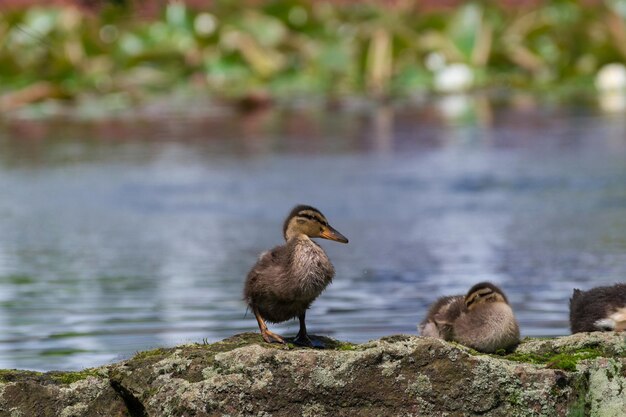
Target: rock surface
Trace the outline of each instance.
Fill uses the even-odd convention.
[[[257,334],[241,334],[214,344],[194,344],[143,352],[124,362],[74,373],[39,373],[24,371],[0,371],[0,416],[90,416],[258,416],[475,416],[626,416],[626,333],[591,333],[551,339],[527,339],[512,353],[501,356],[480,354],[464,347],[435,339],[400,335],[355,345],[325,339],[329,349],[316,350],[265,344]]]
[[[109,382],[106,368],[68,373],[51,372],[45,374],[27,371],[0,371],[0,416],[23,417],[79,417],[77,416],[131,417],[123,400],[111,386]]]

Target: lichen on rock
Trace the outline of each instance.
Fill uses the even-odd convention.
[[[550,339],[530,339],[523,341],[516,351],[507,355],[489,355],[437,339],[403,335],[392,336],[357,345],[322,338],[329,348],[322,350],[301,348],[290,345],[268,345],[256,334],[240,334],[213,344],[192,344],[143,352],[128,360],[101,368],[74,373],[39,373],[24,371],[0,371],[0,415],[87,416],[293,416],[415,416],[419,415],[500,416],[626,416],[626,341],[621,333],[593,333]]]
[[[584,367],[589,376],[589,387],[586,400],[590,407],[590,414],[605,417],[623,417],[626,413],[626,363],[625,359],[602,358],[595,361],[586,363]]]

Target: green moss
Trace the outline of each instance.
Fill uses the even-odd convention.
[[[520,393],[518,392],[514,392],[507,397],[507,400],[510,404],[515,405],[519,405],[523,404]]]
[[[592,359],[603,356],[603,354],[600,350],[594,349],[582,349],[575,352],[538,354],[536,353],[514,353],[504,356],[500,356],[504,359],[511,361],[545,365],[550,368],[566,370],[567,371],[575,371],[579,361],[587,359]]]
[[[568,410],[567,417],[585,417],[589,415],[589,408],[584,396],[585,395],[579,395],[576,401],[572,404]]]
[[[335,349],[343,351],[348,351],[355,350],[357,345],[347,342],[342,344]]]
[[[73,383],[77,381],[83,380],[91,376],[98,377],[99,375],[97,369],[85,369],[85,370],[74,372],[54,372],[50,373],[51,378],[64,384],[69,384]]]
[[[554,338],[555,337],[545,336],[537,336],[529,337],[531,336],[526,336],[520,341],[523,343],[533,341],[538,341],[536,340],[542,341],[553,340]]]
[[[579,377],[574,383],[573,390],[574,394],[574,398],[570,405],[567,415],[569,417],[584,417],[589,415],[589,404],[586,400],[586,396],[589,388],[589,383],[588,378],[584,377]]]
[[[90,368],[81,371],[71,372],[61,372],[55,371],[47,373],[36,372],[34,371],[10,370],[0,370],[0,382],[9,383],[7,382],[32,381],[36,381],[42,384],[49,383],[51,380],[63,384],[68,384],[85,379],[91,376],[97,377],[100,376],[97,369]]]
[[[145,351],[139,352],[132,358],[138,360],[159,356],[161,356],[167,353],[168,350],[164,348],[156,348],[156,349]]]
[[[568,410],[567,417],[583,417],[588,416],[588,415],[585,409],[585,403],[583,402],[582,404],[578,403],[576,403],[573,407]]]
[[[357,345],[353,344],[354,343],[339,341],[331,338],[323,337],[318,336],[317,339],[323,342],[326,350],[338,350],[342,351],[353,350],[355,349]]]
[[[11,382],[24,377],[39,377],[44,374],[37,372],[33,371],[11,370],[6,370],[2,369],[0,372],[0,382]]]

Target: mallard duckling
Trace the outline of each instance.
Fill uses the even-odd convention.
[[[282,337],[268,330],[265,321],[276,323],[283,322],[298,317],[300,328],[294,343],[306,346],[324,347],[319,341],[315,346],[308,336],[305,323],[305,312],[332,280],[335,270],[323,249],[310,238],[323,238],[348,244],[348,239],[332,227],[320,211],[310,206],[298,205],[293,209],[284,222],[283,233],[286,243],[262,254],[247,276],[244,289],[244,298],[256,317],[263,339],[267,342],[286,343]]]
[[[600,331],[626,331],[626,284],[616,284],[612,286],[597,287],[586,291],[574,289],[573,294],[570,300],[570,325],[572,333]]]
[[[482,282],[473,286],[465,296],[460,295],[443,297],[436,301],[429,310],[427,316],[419,326],[420,335],[439,338],[449,341],[454,341],[482,352],[492,353],[502,349],[508,350],[519,343],[520,336],[519,327],[512,310],[505,295],[500,288],[488,282]]]

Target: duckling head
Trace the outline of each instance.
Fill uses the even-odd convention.
[[[284,223],[283,230],[285,240],[288,240],[299,235],[305,235],[311,238],[322,238],[344,243],[348,243],[348,239],[330,225],[324,215],[317,209],[313,207],[305,205],[297,205],[287,217]]]
[[[482,282],[473,286],[468,292],[465,298],[465,304],[468,310],[471,310],[477,306],[482,304],[489,303],[502,302],[508,304],[508,300],[500,288],[493,284],[488,282]]]

